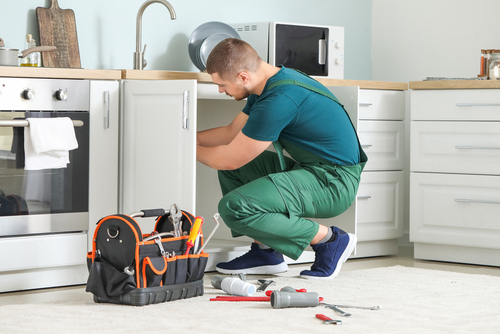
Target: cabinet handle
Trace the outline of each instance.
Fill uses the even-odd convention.
[[[188,115],[189,97],[189,90],[185,90],[183,93],[183,102],[182,121],[182,125],[183,129],[187,129],[188,127]]]
[[[456,149],[481,149],[496,150],[500,150],[500,147],[495,147],[477,146],[455,146]]]
[[[484,106],[500,106],[500,103],[456,103],[456,106],[459,107],[463,107]]]
[[[463,199],[455,199],[456,202],[468,203],[472,203],[489,204],[500,204],[500,201],[489,201],[481,200]]]
[[[369,199],[372,197],[370,196],[357,196],[357,199]]]
[[[359,102],[359,106],[371,106],[372,104],[373,103],[365,102]]]
[[[365,148],[368,148],[373,146],[370,144],[361,144],[361,147],[363,148],[367,147]]]
[[[110,106],[110,95],[109,91],[104,91],[104,103],[106,107],[106,111],[105,109],[103,120],[104,124],[104,129],[108,129],[109,127]]]

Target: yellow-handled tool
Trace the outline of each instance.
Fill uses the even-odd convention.
[[[186,243],[187,247],[185,254],[186,255],[189,253],[190,249],[194,246],[194,242],[199,233],[200,233],[202,224],[203,224],[204,220],[202,217],[198,216],[195,220],[190,232],[189,237]]]

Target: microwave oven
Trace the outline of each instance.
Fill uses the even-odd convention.
[[[262,22],[260,23],[238,23],[229,25],[234,28],[241,38],[252,46],[263,60],[274,66],[281,65],[299,70],[311,76],[335,79],[344,79],[344,27],[272,22]]]

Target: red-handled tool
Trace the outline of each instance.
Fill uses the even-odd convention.
[[[211,298],[210,301],[258,301],[260,302],[265,301],[269,302],[271,297],[267,297],[240,296],[216,296],[216,298]],[[319,302],[321,302],[324,300],[323,297],[319,297]]]
[[[187,247],[186,251],[184,255],[188,255],[190,249],[194,246],[194,242],[196,238],[200,232],[204,219],[203,218],[198,216],[199,217],[196,217],[195,221],[191,229],[189,237],[186,243]]]
[[[316,314],[316,318],[317,318],[324,321],[323,322],[324,324],[328,324],[341,325],[342,323],[342,321],[340,320],[335,320],[330,318],[325,315],[321,314]]]
[[[270,301],[270,297],[255,297],[249,296],[251,297],[241,296],[218,296],[215,298],[211,298],[210,301],[232,301],[236,302],[243,301],[253,301],[264,302],[268,302]]]
[[[272,292],[272,290],[268,290],[265,292],[266,296],[271,296]],[[294,291],[299,292],[307,292],[307,290],[305,289],[297,289]]]

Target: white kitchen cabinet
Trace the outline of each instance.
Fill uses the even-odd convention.
[[[104,216],[117,213],[118,207],[118,150],[119,146],[118,142],[119,130],[119,82],[106,80],[90,80],[90,122],[89,135],[90,139],[89,146],[89,214],[88,249],[91,250],[91,243],[97,222]]]
[[[144,209],[163,208],[167,210],[175,203],[183,210],[195,213],[196,160],[195,151],[197,122],[196,118],[197,104],[197,88],[195,80],[153,80],[123,80],[122,85],[121,139],[120,158],[120,213],[129,214]],[[154,218],[144,218],[139,222],[144,233],[150,233],[154,227]]]
[[[498,89],[475,89],[441,90],[412,90],[411,95],[411,138],[410,191],[410,236],[415,248],[415,258],[444,261],[500,266],[500,95]]]
[[[356,86],[328,87],[344,105],[351,118],[370,161],[362,175],[357,199],[348,210],[341,215],[331,219],[317,219],[317,221],[328,226],[335,225],[347,231],[358,235],[358,244],[355,257],[364,257],[396,254],[398,250],[397,240],[402,236],[403,220],[403,156],[405,95],[403,91],[370,90],[360,89]],[[245,101],[238,102],[225,98],[217,99],[216,87],[209,85],[198,85],[205,93],[198,98],[198,128],[201,130],[228,124],[245,105]],[[197,178],[197,213],[205,217],[205,230],[215,224],[209,218],[216,212],[218,202],[222,196],[217,177],[218,172],[198,163]],[[232,238],[229,229],[222,225],[215,235],[215,239],[207,246],[211,255],[209,266],[221,261],[226,261],[244,253],[248,250],[251,239],[244,237]],[[296,262],[287,258],[287,263],[299,263],[314,261],[314,253],[308,248]]]

